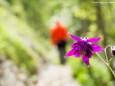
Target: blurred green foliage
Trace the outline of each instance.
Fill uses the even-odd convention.
[[[3,55],[5,54],[5,57],[2,57],[2,56],[0,58],[9,58],[13,60],[22,70],[23,71],[27,72],[28,74],[32,74],[36,72],[37,72],[37,70],[39,66],[38,66],[40,62],[40,57],[42,57],[44,56],[44,52],[46,52],[44,48],[45,47],[40,47],[40,42],[38,42],[37,38],[38,38],[34,33],[33,29],[24,21],[23,21],[18,17],[13,14],[12,11],[8,10],[12,7],[7,8],[7,6],[9,6],[7,2],[3,1],[1,1],[0,4],[1,4],[0,7],[0,51],[1,55]]]
[[[106,66],[101,62],[99,61],[101,60],[97,59],[99,57],[94,56],[93,57],[90,61],[91,66],[90,67],[86,67],[86,65],[82,63],[81,59],[77,59],[73,57],[68,59],[67,63],[70,65],[71,65],[73,72],[74,78],[75,76],[78,81],[79,79],[79,82],[83,84],[85,86],[94,86],[99,85],[97,86],[109,85],[107,84],[111,82],[110,81],[111,75],[110,77],[109,72]]]

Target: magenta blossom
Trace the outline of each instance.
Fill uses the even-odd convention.
[[[73,39],[76,41],[78,41],[72,45],[72,49],[66,54],[66,57],[72,56],[73,55],[78,58],[81,56],[82,56],[82,59],[84,63],[88,66],[90,65],[89,62],[89,58],[93,57],[92,56],[92,52],[99,52],[104,50],[105,49],[96,44],[92,44],[92,42],[98,42],[100,39],[100,37],[94,38],[88,38],[90,39],[86,38],[80,38],[76,36],[70,34],[70,35],[72,38]]]

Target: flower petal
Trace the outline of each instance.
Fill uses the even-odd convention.
[[[92,51],[92,45],[91,44],[87,44],[88,49],[91,51]]]
[[[84,55],[82,58],[83,62],[88,66],[90,65],[89,60],[89,58],[88,57]]]
[[[85,54],[82,58],[83,62],[88,66],[90,65],[89,60],[89,59]]]
[[[79,41],[82,40],[80,38],[71,34],[69,35],[73,38],[72,39]]]
[[[73,55],[75,51],[73,49],[69,51],[66,55],[66,57],[72,56]]]
[[[73,43],[72,46],[72,48],[75,48],[77,43]]]
[[[96,44],[92,44],[92,51],[95,52],[99,52],[104,50],[105,49]]]
[[[101,38],[102,37],[98,37],[96,38],[90,38],[86,40],[89,42],[98,42]]]
[[[92,56],[92,52],[89,50],[87,50],[85,54],[88,58],[91,58]]]
[[[82,59],[84,63],[88,66],[90,65],[89,61],[90,60],[88,59],[92,57],[92,53],[89,49],[89,51],[87,51],[85,55],[83,55]]]
[[[77,49],[74,53],[74,56],[78,58],[81,56],[81,55]]]

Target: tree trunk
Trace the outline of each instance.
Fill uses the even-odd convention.
[[[99,3],[95,4],[96,10],[97,15],[96,13],[97,17],[97,24],[98,28],[102,33],[104,37],[104,41],[103,42],[105,47],[108,43],[107,42],[107,35],[105,29],[106,29],[105,26],[104,17],[102,15],[102,10],[101,5],[102,4]],[[112,79],[113,80],[114,80],[114,76],[111,72],[110,70],[110,72]],[[94,1],[98,2],[100,1],[96,0]],[[112,67],[113,69],[113,66]]]
[[[97,26],[98,28],[102,33],[104,37],[104,41],[103,42],[105,47],[107,44],[107,35],[105,29],[106,29],[105,26],[104,19],[102,15],[102,9],[100,5],[101,4],[96,4],[95,7],[96,7],[97,15]],[[95,0],[97,1],[99,0]]]

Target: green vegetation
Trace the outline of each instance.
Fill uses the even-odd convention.
[[[115,4],[113,3],[109,3],[115,1],[113,0],[86,0],[88,1],[80,0],[0,0],[0,59],[7,58],[5,59],[10,59],[23,71],[29,74],[30,75],[36,73],[39,67],[40,64],[41,66],[41,61],[46,60],[50,58],[48,51],[51,50],[52,45],[50,43],[50,28],[52,27],[56,20],[60,20],[64,25],[66,25],[70,33],[80,36],[93,37],[101,36],[102,38],[101,42],[99,43],[104,47],[108,44],[115,45],[115,23],[114,25],[115,18],[114,13],[115,15]],[[67,64],[71,66],[73,72],[73,76],[84,86],[113,86],[112,84],[114,83],[114,79],[111,73],[105,65],[100,61],[96,55],[94,55],[90,62],[91,62],[91,67],[89,68],[82,64],[81,60],[77,59],[73,57],[67,59]],[[115,59],[113,56],[113,60],[111,63],[112,68],[115,70]],[[71,45],[70,46],[72,40],[70,39],[67,46],[67,50],[69,50]],[[96,3],[94,2],[108,2],[108,3]],[[103,53],[102,56],[104,57]]]

